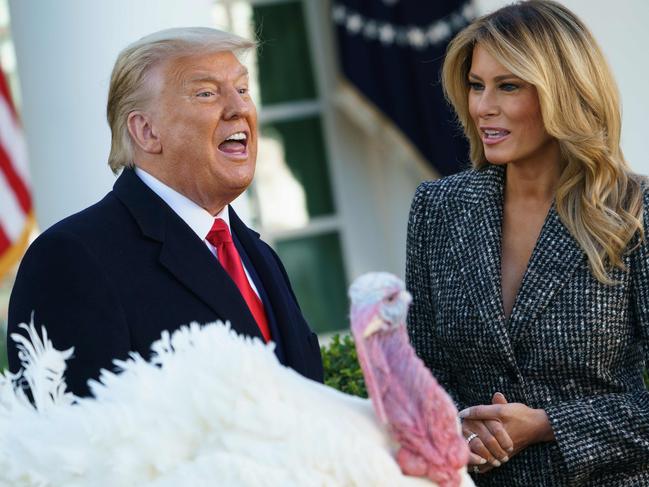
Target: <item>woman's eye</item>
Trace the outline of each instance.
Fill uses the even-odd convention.
[[[483,86],[481,83],[473,82],[469,82],[469,88],[473,91],[479,91],[483,90]]]
[[[500,89],[501,89],[508,92],[515,91],[517,88],[518,90],[518,85],[517,85],[510,83],[505,83],[500,85]]]

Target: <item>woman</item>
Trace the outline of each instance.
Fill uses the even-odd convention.
[[[450,44],[443,70],[443,85],[470,142],[473,169],[441,180],[421,184],[415,196],[409,220],[406,281],[415,298],[408,323],[411,339],[419,355],[456,401],[472,453],[469,467],[478,485],[556,486],[571,485],[649,485],[649,394],[644,388],[642,374],[649,331],[649,247],[644,238],[648,222],[649,193],[640,178],[631,172],[620,150],[621,117],[617,89],[602,54],[589,31],[568,9],[552,1],[531,0],[503,8],[467,26]]]

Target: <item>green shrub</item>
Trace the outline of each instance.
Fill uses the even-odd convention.
[[[342,337],[336,333],[327,347],[321,347],[324,370],[324,378],[325,384],[345,393],[366,398],[368,397],[364,380],[358,360],[356,351],[353,339],[348,335]]]

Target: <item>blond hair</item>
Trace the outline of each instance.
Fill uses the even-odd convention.
[[[635,236],[644,239],[642,220],[642,190],[639,177],[631,172],[620,147],[621,115],[618,90],[605,58],[592,35],[582,22],[567,8],[551,0],[529,0],[507,6],[478,19],[458,34],[449,45],[442,72],[442,81],[447,98],[453,106],[470,144],[470,154],[474,167],[480,168],[487,164],[480,135],[469,115],[468,100],[468,79],[474,47],[478,44],[515,75],[536,87],[545,128],[549,135],[557,139],[566,166],[561,175],[555,195],[555,205],[560,218],[587,256],[592,273],[601,283],[614,284],[609,274],[611,266],[625,269],[622,258]]]
[[[107,117],[111,132],[111,148],[108,163],[113,172],[117,173],[123,167],[132,166],[132,143],[127,126],[128,115],[133,111],[143,109],[154,94],[147,81],[153,67],[166,60],[192,54],[223,52],[227,51],[239,53],[255,47],[256,43],[233,34],[215,29],[203,27],[192,27],[188,28],[176,28],[159,31],[144,37],[130,45],[120,52],[112,72],[107,103]]]

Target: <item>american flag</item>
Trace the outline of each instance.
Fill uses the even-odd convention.
[[[29,234],[34,225],[34,216],[29,184],[29,177],[26,144],[21,126],[4,75],[0,69],[0,278],[8,272],[21,257],[28,243]]]

